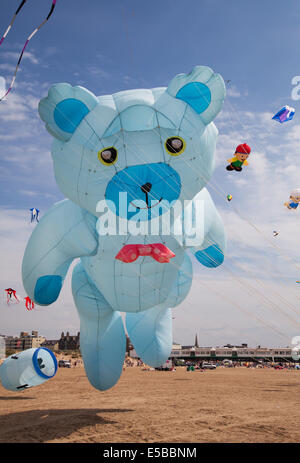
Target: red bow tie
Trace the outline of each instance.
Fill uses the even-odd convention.
[[[176,257],[175,254],[168,248],[164,245],[160,243],[151,244],[143,245],[144,244],[125,245],[119,252],[115,257],[116,259],[120,260],[125,263],[129,263],[133,262],[140,256],[149,256],[161,263],[166,263],[170,262],[170,258]]]

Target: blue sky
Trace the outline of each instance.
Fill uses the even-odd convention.
[[[199,342],[206,345],[219,345],[229,342],[246,342],[253,344],[287,345],[300,332],[300,318],[298,313],[300,288],[294,282],[300,278],[299,247],[299,211],[288,211],[282,207],[291,190],[300,186],[299,163],[300,130],[299,115],[300,103],[291,99],[292,78],[300,74],[300,31],[299,27],[300,7],[298,0],[280,1],[203,0],[103,1],[58,0],[53,16],[29,44],[13,91],[6,100],[0,103],[0,154],[1,158],[0,217],[1,287],[13,286],[23,295],[20,268],[24,249],[33,227],[28,223],[30,207],[38,207],[42,213],[63,197],[55,183],[50,154],[51,139],[37,113],[38,100],[45,96],[51,84],[61,82],[83,85],[97,95],[133,88],[166,86],[175,74],[190,71],[195,64],[208,65],[230,82],[224,108],[215,122],[219,130],[216,158],[216,170],[208,187],[225,223],[228,239],[228,257],[224,266],[212,272],[196,265],[192,291],[184,303],[174,310],[174,337],[178,342],[190,343],[197,330]],[[71,296],[68,278],[60,300],[51,306],[29,314],[20,306],[0,305],[0,334],[16,334],[23,329],[37,329],[48,337],[56,337],[61,330],[75,332],[80,326]],[[50,0],[28,0],[0,49],[0,73],[9,83],[19,54],[28,35],[43,20],[51,4]],[[248,142],[252,149],[250,165],[238,174],[225,171],[226,161],[240,142]],[[4,32],[19,2],[10,0],[1,0],[0,32]],[[272,114],[286,104],[296,107],[296,114],[292,122],[281,125],[271,120]],[[271,232],[278,228],[280,232],[276,243]],[[234,195],[231,204],[226,201],[227,193]],[[235,306],[236,300],[241,304],[241,311]]]

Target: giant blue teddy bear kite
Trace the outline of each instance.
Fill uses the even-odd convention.
[[[39,113],[53,139],[52,156],[57,184],[67,199],[55,204],[43,217],[34,229],[25,251],[22,269],[24,286],[30,298],[38,305],[48,305],[57,300],[70,264],[76,258],[80,259],[73,271],[72,291],[80,319],[80,347],[88,379],[96,389],[105,390],[115,385],[121,375],[126,349],[126,337],[121,312],[126,312],[126,329],[138,356],[147,364],[154,367],[160,366],[170,355],[172,345],[171,308],[181,303],[189,292],[192,280],[192,265],[188,250],[206,267],[216,267],[224,261],[225,237],[222,221],[205,186],[212,174],[217,133],[213,120],[222,108],[225,95],[225,87],[222,77],[206,66],[197,66],[188,74],[180,74],[174,77],[167,88],[130,90],[98,97],[84,88],[63,83],[52,85],[46,98],[40,101]],[[196,241],[190,238],[189,230],[198,232]],[[186,216],[190,216],[190,227],[184,227],[188,222]]]

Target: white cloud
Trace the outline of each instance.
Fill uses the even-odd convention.
[[[2,54],[2,58],[10,60],[14,60],[17,62],[18,58],[19,60],[20,53],[8,51],[3,51]],[[22,60],[27,60],[34,64],[39,64],[39,60],[35,57],[32,51],[25,51],[23,55]]]
[[[227,96],[234,98],[239,98],[241,97],[241,93],[234,85],[227,88],[226,93]]]
[[[36,119],[36,115],[31,115],[30,113],[32,110],[37,108],[37,99],[29,95],[23,96],[16,92],[12,92],[0,103],[0,120],[4,122],[17,121],[25,121],[28,128],[28,122],[33,119]]]
[[[1,63],[0,66],[0,70],[5,71],[12,73],[15,71],[15,66],[11,64],[5,63]]]

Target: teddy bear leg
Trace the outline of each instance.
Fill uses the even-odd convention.
[[[81,262],[74,268],[72,280],[72,290],[74,299],[80,318],[80,348],[84,363],[86,373],[90,382],[96,389],[103,390],[107,390],[116,384],[122,372],[126,348],[126,338],[123,323],[120,313],[113,311],[106,300],[86,274]]]
[[[136,313],[126,313],[126,326],[129,337],[139,357],[148,365],[154,367],[159,367],[167,360],[171,352],[172,346],[172,320],[171,309],[164,306],[166,305],[161,304],[145,311]]]
[[[127,313],[126,318],[126,327],[130,338],[140,358],[147,364],[151,366],[157,367],[163,364],[169,357],[172,347],[172,316],[170,307],[175,307],[181,303],[187,295],[191,287],[193,270],[191,260],[186,253],[184,259],[178,271],[177,277],[174,281],[173,285],[166,301],[160,305],[139,313]]]

